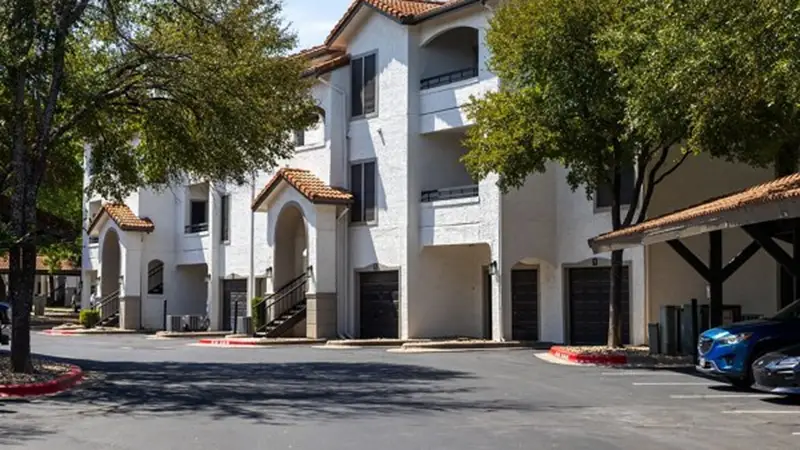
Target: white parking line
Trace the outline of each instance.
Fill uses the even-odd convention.
[[[697,395],[670,395],[670,398],[675,399],[715,399],[738,398],[771,398],[777,396],[770,394],[699,394]]]
[[[800,432],[793,432],[792,435],[795,436],[800,436]]]
[[[760,414],[800,414],[800,409],[795,410],[738,410],[722,411],[722,413],[727,414],[753,414],[751,415]]]
[[[685,375],[685,374],[674,372],[625,372],[621,371],[619,372],[602,372],[601,375],[604,376],[676,376]]]
[[[632,385],[635,386],[725,386],[721,383],[709,382],[633,382]]]

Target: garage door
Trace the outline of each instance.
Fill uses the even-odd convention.
[[[517,340],[535,341],[539,339],[538,332],[538,270],[532,269],[528,270],[512,270],[511,275],[512,301],[512,339]]]
[[[399,325],[398,313],[399,291],[399,272],[395,271],[375,272],[363,273],[359,274],[360,298],[360,337],[365,339],[374,338],[397,338]]]
[[[569,308],[570,344],[575,345],[602,345],[607,342],[609,309],[610,287],[610,268],[576,268],[569,270]],[[629,282],[628,267],[623,269],[622,304],[622,340],[624,344],[629,343],[629,320],[630,316],[629,301]]]

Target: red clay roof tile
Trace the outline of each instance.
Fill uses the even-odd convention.
[[[352,202],[352,194],[337,188],[330,187],[308,170],[289,168],[281,168],[272,178],[261,191],[253,202],[252,209],[257,209],[266,199],[269,195],[279,184],[281,180],[285,181],[309,200],[313,203],[332,204],[344,204]]]
[[[141,218],[134,214],[132,210],[126,205],[122,203],[107,203],[101,209],[93,218],[88,230],[89,233],[96,227],[101,217],[105,213],[124,231],[152,232],[154,229],[154,223],[148,218]]]

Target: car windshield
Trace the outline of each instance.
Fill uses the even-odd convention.
[[[771,319],[778,320],[789,320],[796,319],[800,318],[800,300],[797,300],[787,306],[776,313]]]

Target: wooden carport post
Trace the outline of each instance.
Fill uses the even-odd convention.
[[[793,242],[793,255],[791,256],[773,240],[769,233],[765,231],[763,225],[750,225],[742,227],[747,234],[762,246],[767,253],[794,277],[795,291],[795,296],[797,296],[798,282],[800,278],[800,258],[797,257],[800,253],[798,247],[800,247],[800,234],[796,223],[793,228],[792,236]]]
[[[680,256],[709,284],[709,313],[710,327],[722,326],[723,310],[723,283],[748,261],[762,246],[758,240],[754,240],[730,261],[723,266],[722,237],[722,230],[716,230],[709,233],[709,262],[708,267],[687,247],[677,239],[666,242]]]

